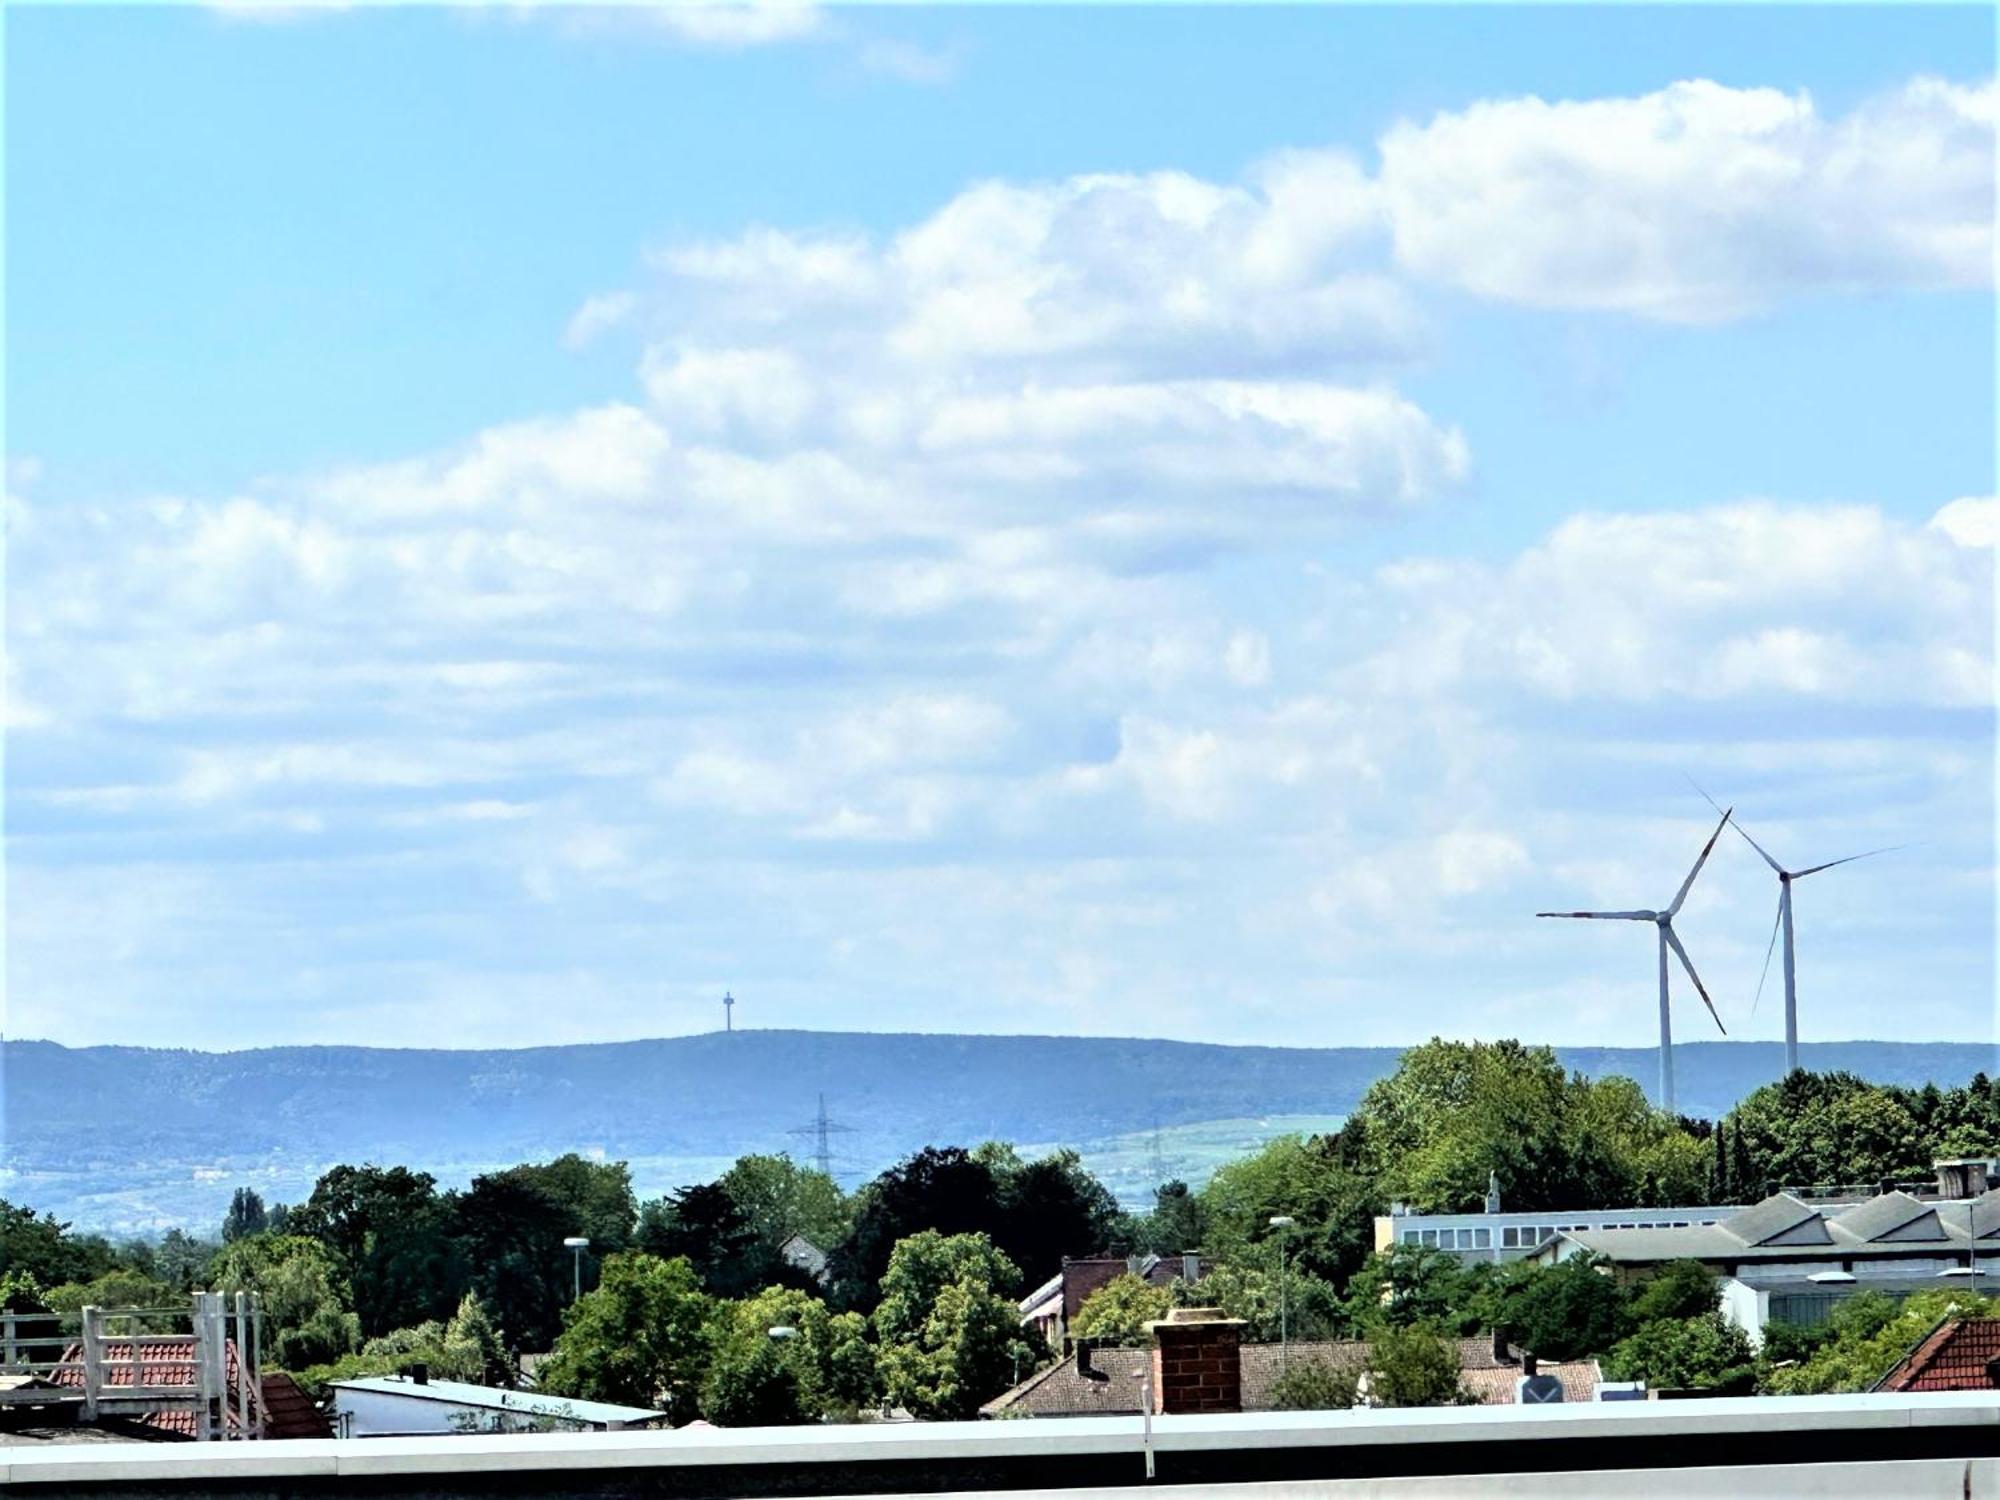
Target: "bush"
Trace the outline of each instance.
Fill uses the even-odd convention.
[[[1149,1342],[1144,1324],[1166,1318],[1174,1299],[1166,1286],[1155,1286],[1133,1273],[1122,1274],[1087,1296],[1069,1331],[1074,1338],[1091,1338],[1113,1344],[1128,1346]]]
[[[1456,1345],[1427,1325],[1383,1326],[1373,1334],[1366,1370],[1370,1403],[1377,1406],[1406,1407],[1468,1404],[1471,1399],[1461,1387],[1459,1354]]]
[[[1647,1324],[1613,1348],[1604,1361],[1604,1374],[1611,1380],[1644,1380],[1652,1388],[1709,1390],[1718,1393],[1748,1393],[1754,1383],[1756,1368],[1753,1352],[1744,1331],[1715,1311],[1686,1320],[1661,1319]]]
[[[1361,1370],[1352,1364],[1325,1357],[1299,1357],[1273,1382],[1270,1393],[1273,1410],[1314,1410],[1347,1409],[1357,1405]]]

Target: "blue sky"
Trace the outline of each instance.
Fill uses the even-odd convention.
[[[7,15],[9,1032],[74,1042],[506,1044],[705,1030],[728,984],[745,1024],[1114,1033],[1328,1044],[1504,1033],[1568,1042],[1650,1039],[1650,949],[1630,933],[1538,929],[1535,908],[1665,900],[1707,831],[1692,772],[1801,863],[1904,840],[1919,847],[1801,886],[1801,990],[1808,1037],[1992,1035],[1993,19],[1986,9],[790,8],[770,12],[17,10]],[[1739,844],[1700,886],[1683,929],[1734,1035],[1777,1035],[1770,993],[1751,1013],[1775,892]]]

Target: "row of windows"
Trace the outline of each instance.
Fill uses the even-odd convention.
[[[1569,1224],[1538,1226],[1502,1226],[1500,1243],[1502,1248],[1534,1248],[1561,1231],[1616,1228],[1636,1228],[1641,1229],[1690,1227],[1690,1220],[1669,1221],[1632,1221],[1591,1225]],[[1445,1249],[1486,1249],[1492,1246],[1490,1227],[1449,1229],[1404,1229],[1401,1242]]]

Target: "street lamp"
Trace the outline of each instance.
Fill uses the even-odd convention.
[[[587,1237],[573,1236],[564,1239],[563,1245],[573,1251],[573,1301],[580,1299],[581,1273],[581,1262],[583,1251],[589,1247],[590,1241]]]
[[[779,1325],[768,1328],[768,1337],[776,1343],[781,1343],[797,1337],[798,1331],[795,1327],[784,1325]]]
[[[1942,1278],[1977,1278],[1984,1274],[1977,1264],[1977,1254],[1976,1211],[1978,1199],[1968,1201],[1968,1264],[1963,1267],[1950,1267],[1938,1273]]]
[[[1290,1215],[1279,1215],[1269,1218],[1269,1226],[1279,1231],[1281,1338],[1281,1373],[1288,1372],[1288,1279],[1287,1270],[1288,1232],[1296,1220]]]

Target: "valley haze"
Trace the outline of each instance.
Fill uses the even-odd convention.
[[[1403,1048],[1234,1046],[1135,1038],[753,1030],[612,1043],[474,1050],[294,1046],[225,1052],[13,1041],[5,1043],[0,1196],[105,1232],[214,1227],[235,1187],[250,1184],[269,1200],[299,1201],[324,1169],[341,1162],[405,1163],[457,1186],[478,1172],[573,1151],[629,1163],[642,1198],[712,1177],[741,1153],[786,1151],[807,1162],[815,1147],[808,1126],[824,1093],[830,1118],[851,1128],[832,1137],[836,1174],[849,1188],[923,1145],[968,1145],[998,1137],[1027,1147],[1074,1146],[1128,1206],[1149,1201],[1156,1163],[1197,1185],[1220,1163],[1288,1130],[1332,1129],[1397,1062]],[[2000,1049],[1989,1043],[1807,1042],[1801,1061],[1812,1072],[1850,1071],[1876,1083],[1952,1085],[2000,1068]],[[1781,1043],[1701,1041],[1676,1046],[1681,1112],[1711,1118],[1782,1073]],[[1565,1067],[1592,1076],[1653,1077],[1652,1047],[1555,1047]]]

